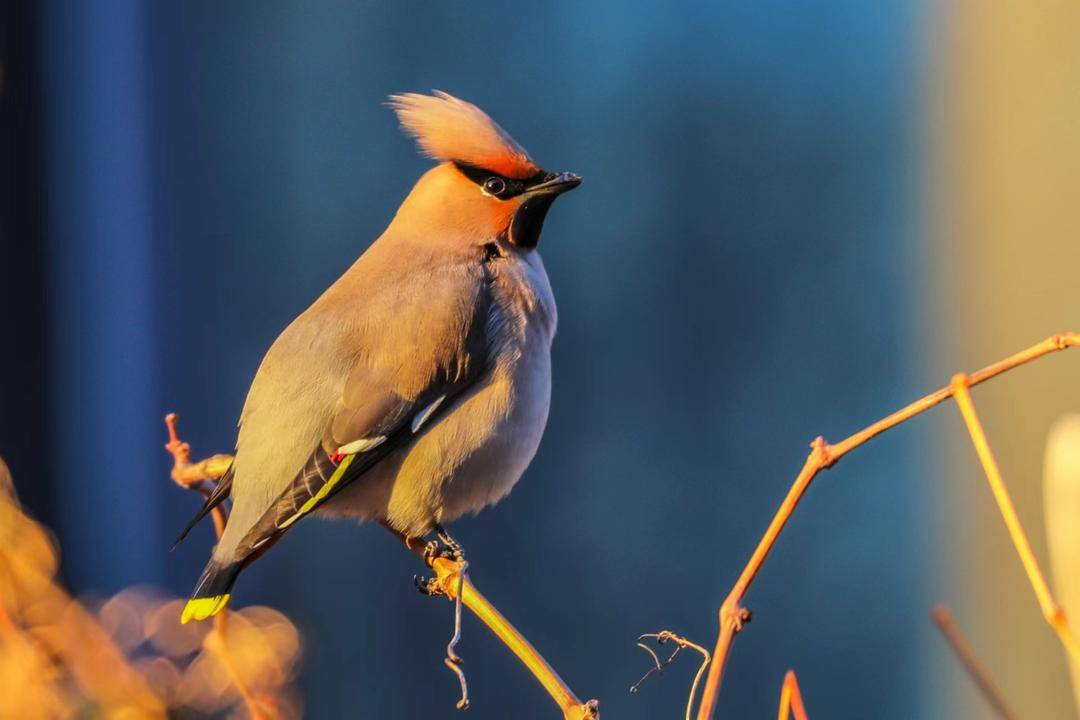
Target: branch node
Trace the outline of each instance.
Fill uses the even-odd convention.
[[[564,720],[599,720],[599,702],[595,699],[591,699],[585,703],[569,707],[564,710]]]
[[[1051,599],[1048,602],[1048,606],[1044,612],[1045,619],[1050,626],[1056,629],[1068,628],[1068,624],[1066,615],[1063,609],[1057,604],[1055,600]]]
[[[735,633],[742,631],[745,625],[752,620],[752,612],[748,609],[735,602],[730,604],[725,602],[720,611],[720,619],[721,625],[730,625]]]
[[[966,389],[970,387],[970,379],[966,373],[955,373],[950,380],[950,388],[954,394],[959,389]]]
[[[1080,334],[1067,332],[1059,333],[1051,337],[1050,340],[1056,350],[1063,350],[1071,346],[1080,345]]]
[[[190,459],[191,449],[190,445],[179,438],[176,425],[179,416],[175,412],[164,416],[169,435],[169,441],[164,447],[173,457],[174,465],[170,473],[171,478],[180,488],[197,490],[206,495],[212,491],[215,483],[226,474],[233,460],[233,456],[221,454],[214,455],[193,464]]]
[[[815,465],[822,469],[829,469],[839,460],[839,456],[833,450],[833,446],[826,441],[823,436],[818,436],[810,443],[811,451],[811,457]]]

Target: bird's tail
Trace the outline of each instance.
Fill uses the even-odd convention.
[[[231,590],[243,566],[241,561],[222,562],[212,558],[207,565],[190,599],[184,607],[181,618],[181,624],[193,619],[201,620],[214,616],[226,606],[230,598]]]

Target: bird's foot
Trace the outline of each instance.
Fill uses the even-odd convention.
[[[436,525],[435,529],[438,539],[442,542],[446,549],[447,553],[445,556],[456,562],[461,563],[465,561],[465,552],[463,547],[440,525]]]
[[[437,577],[430,578],[418,575],[413,575],[413,581],[414,585],[419,593],[428,596],[439,596],[444,594],[442,590]]]
[[[437,537],[427,542],[423,547],[422,558],[428,567],[435,569],[438,574],[434,577],[414,576],[414,584],[420,593],[430,596],[445,596],[451,598],[456,597],[456,593],[445,584],[452,570],[453,577],[464,572],[467,565],[463,547],[440,526],[436,525],[434,529]],[[437,563],[441,560],[454,564],[450,567],[444,563]]]
[[[437,539],[430,540],[425,544],[422,554],[422,558],[429,567],[433,565],[434,559],[445,558],[459,564],[465,561],[464,548],[440,527],[436,526]]]
[[[455,561],[459,561],[459,554],[453,549],[447,546],[439,540],[430,540],[425,544],[423,552],[423,560],[429,567],[433,565],[434,561],[439,558],[447,558]]]

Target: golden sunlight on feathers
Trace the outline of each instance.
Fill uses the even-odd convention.
[[[491,170],[510,178],[523,179],[535,175],[539,170],[526,151],[481,109],[472,104],[440,91],[434,91],[433,95],[409,93],[391,95],[388,104],[396,113],[404,131],[415,138],[425,154],[436,160],[461,162]]]

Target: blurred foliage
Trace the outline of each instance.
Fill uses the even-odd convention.
[[[47,529],[26,515],[19,504],[8,468],[0,459],[0,717],[30,720],[67,717],[123,719],[156,718],[193,713],[234,718],[297,718],[303,707],[293,685],[301,650],[301,637],[289,619],[272,608],[253,606],[219,616],[217,623],[178,623],[184,600],[150,587],[129,588],[106,600],[73,600],[57,582],[58,547]]]
[[[1080,574],[1076,571],[1080,563],[1080,524],[1076,521],[1080,514],[1080,414],[1066,414],[1057,420],[1048,435],[1044,462],[1044,500],[1047,536],[1054,590],[1060,605],[1068,618],[1075,619],[1080,618]],[[1076,705],[1080,712],[1080,665],[1070,660],[1071,674]]]

